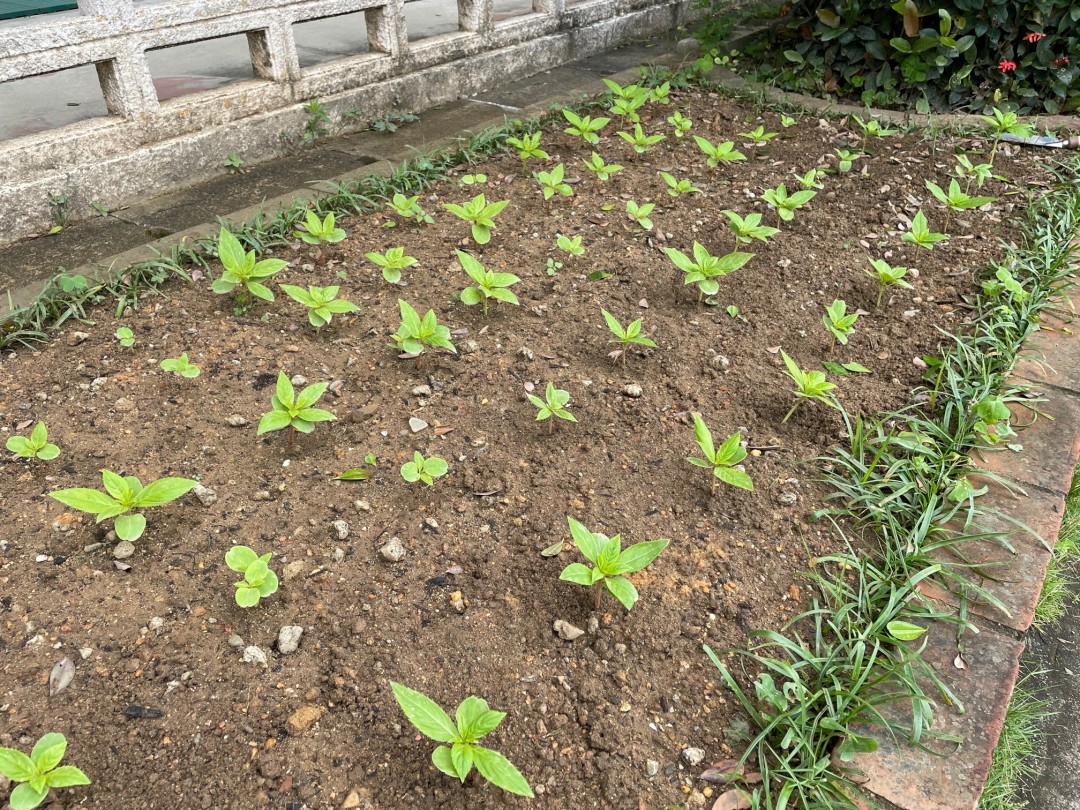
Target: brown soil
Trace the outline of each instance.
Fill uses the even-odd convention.
[[[576,176],[575,197],[546,204],[511,155],[482,164],[489,200],[511,198],[491,243],[478,252],[465,225],[437,205],[471,198],[479,189],[447,181],[422,200],[437,224],[384,229],[382,217],[343,222],[350,238],[318,255],[299,243],[278,253],[292,263],[277,282],[335,284],[363,310],[316,335],[287,296],[239,315],[202,280],[193,289],[173,288],[123,319],[139,340],[134,350],[119,349],[107,306],[95,325],[65,325],[61,338],[38,353],[13,353],[0,364],[0,419],[25,435],[32,420],[45,420],[64,454],[54,463],[0,462],[0,512],[6,519],[0,571],[0,744],[26,747],[44,731],[62,731],[93,786],[60,792],[60,805],[99,808],[501,807],[521,803],[471,776],[463,787],[433,770],[430,742],[416,736],[392,698],[388,680],[403,681],[449,708],[471,693],[508,715],[486,742],[509,756],[539,793],[535,805],[554,808],[700,806],[711,791],[679,758],[685,747],[702,748],[711,762],[738,748],[728,729],[735,713],[700,645],[740,646],[751,628],[779,628],[806,604],[799,572],[840,541],[804,516],[821,502],[810,459],[839,437],[839,414],[811,403],[780,424],[793,399],[775,347],[811,368],[826,359],[864,363],[874,374],[835,378],[847,408],[870,413],[908,402],[921,372],[914,362],[960,322],[972,272],[993,258],[1011,196],[987,211],[954,217],[954,240],[932,252],[902,244],[894,232],[911,196],[925,201],[924,179],[943,181],[959,141],[908,136],[885,140],[849,174],[827,176],[824,189],[771,244],[746,246],[756,258],[723,281],[717,308],[701,304],[659,248],[701,242],[716,255],[736,248],[720,210],[761,211],[760,191],[822,162],[845,133],[811,118],[784,131],[770,112],[762,123],[784,133],[756,159],[710,173],[692,140],[668,141],[638,160],[610,130],[597,151],[628,168],[599,185],[579,165],[591,150],[561,134],[546,135],[544,146]],[[155,510],[127,572],[115,568],[105,531],[46,496],[61,487],[98,485],[101,466],[150,479],[169,474],[198,477],[219,496],[209,507],[192,497]],[[579,555],[568,543],[554,560],[539,552],[567,534],[566,515],[631,542],[668,536],[672,546],[635,580],[642,599],[629,614],[609,597],[595,614],[590,593],[557,577]],[[311,380],[342,381],[323,403],[340,417],[290,444],[285,432],[255,437],[280,368]],[[705,472],[683,461],[696,451],[688,414],[700,410],[719,440],[740,429],[754,451],[745,463],[757,491],[711,490]],[[400,296],[451,326],[460,353],[401,360],[387,345]],[[273,552],[282,590],[253,610],[238,609],[223,552],[234,542]],[[466,281],[452,251],[463,245],[490,269],[518,273],[521,308],[496,304],[487,318],[456,300]],[[698,134],[721,141],[758,124],[751,111],[723,98],[683,97]],[[626,321],[640,316],[659,346],[613,365],[600,306]],[[898,290],[874,313],[874,283],[863,274],[867,254],[919,269],[914,291]],[[578,424],[539,425],[524,394],[551,381],[568,390]],[[830,351],[821,316],[834,297],[866,310],[849,344]],[[400,289],[387,284],[362,254],[400,244],[420,260]],[[430,488],[405,485],[397,470],[416,448],[448,459],[451,472]],[[657,202],[653,235],[636,234],[622,212],[625,198]],[[72,686],[47,700],[48,671],[65,655],[78,664]],[[693,180],[706,193],[670,200],[656,174],[660,168]],[[157,361],[186,351],[203,371],[194,381],[164,374]],[[330,480],[372,451],[380,459],[371,481]],[[272,649],[280,627],[304,626],[300,650],[285,656]],[[996,168],[1015,180],[1038,176],[1032,161],[1005,154]],[[584,234],[584,258],[557,257],[555,234]],[[234,634],[268,652],[269,666],[243,662]],[[394,536],[409,548],[404,562],[387,564],[377,550]],[[557,618],[588,631],[571,643],[552,633]],[[160,718],[128,717],[130,705],[161,710]],[[566,263],[555,277],[544,274],[549,255]],[[334,520],[349,521],[348,539],[335,538]],[[616,274],[603,282],[585,280],[594,268]],[[644,126],[663,130],[668,107]],[[941,226],[940,210],[926,203],[932,226]],[[232,413],[250,420],[243,428],[226,423]],[[413,435],[410,415],[431,424]],[[725,314],[736,303],[745,321]]]

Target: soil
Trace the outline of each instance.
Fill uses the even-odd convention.
[[[70,324],[42,351],[12,353],[0,363],[0,421],[26,436],[33,421],[45,420],[63,455],[54,462],[0,462],[0,510],[9,526],[0,545],[0,744],[27,749],[42,732],[66,733],[70,761],[90,774],[92,786],[54,792],[57,806],[101,808],[493,808],[523,803],[471,776],[460,786],[429,764],[433,743],[417,736],[392,698],[390,679],[423,691],[449,710],[474,693],[508,716],[485,741],[513,761],[538,793],[534,805],[551,808],[705,806],[713,788],[693,778],[708,763],[739,752],[738,715],[700,646],[743,647],[752,628],[778,629],[807,605],[802,570],[842,541],[806,516],[822,502],[811,459],[843,435],[839,413],[811,402],[780,424],[793,401],[776,347],[811,369],[825,360],[862,363],[874,372],[833,379],[848,410],[869,413],[902,406],[920,383],[919,359],[962,322],[973,273],[995,257],[1019,188],[1044,178],[1029,155],[1003,150],[987,192],[1002,197],[990,210],[953,216],[953,239],[930,252],[901,242],[896,231],[920,202],[938,230],[943,214],[926,199],[925,178],[946,184],[954,150],[987,144],[916,134],[882,140],[849,173],[828,175],[822,192],[771,243],[744,246],[755,258],[722,281],[716,307],[701,302],[659,248],[689,250],[696,239],[716,255],[736,248],[722,209],[774,217],[756,197],[763,190],[820,164],[851,135],[812,117],[784,130],[777,115],[700,93],[675,100],[714,143],[758,125],[782,134],[749,161],[710,172],[692,139],[673,140],[661,107],[643,125],[670,135],[654,152],[638,158],[610,127],[596,151],[627,168],[602,185],[580,166],[593,149],[560,133],[545,134],[544,148],[569,168],[575,196],[547,202],[510,154],[469,169],[488,176],[481,188],[449,180],[421,197],[436,224],[387,228],[387,216],[342,220],[348,239],[317,251],[298,242],[277,251],[290,265],[275,282],[334,285],[362,309],[315,334],[300,306],[284,295],[236,315],[231,299],[209,293],[209,279],[170,288],[123,317],[139,342],[121,350],[108,304],[91,324]],[[168,474],[196,477],[217,496],[208,506],[192,495],[148,513],[148,531],[119,571],[107,530],[46,496],[59,487],[98,486],[101,467],[151,480]],[[569,544],[566,516],[631,543],[666,536],[672,545],[634,580],[642,597],[632,612],[557,577],[580,554]],[[334,384],[321,403],[339,416],[308,435],[255,434],[279,371]],[[711,490],[706,472],[685,462],[696,450],[689,413],[701,412],[719,441],[741,430],[756,491]],[[253,610],[236,607],[223,553],[235,542],[273,553],[282,588]],[[450,327],[458,350],[402,359],[388,345],[400,296]],[[466,282],[453,249],[468,249],[491,270],[517,273],[520,308],[495,302],[488,317],[457,299]],[[489,244],[478,250],[464,224],[438,206],[479,192],[510,201]],[[601,306],[624,322],[639,317],[659,348],[631,352],[625,366],[612,362]],[[539,424],[525,395],[552,382],[570,392],[576,423]],[[867,254],[919,270],[877,312]],[[832,349],[820,317],[834,297],[864,311],[849,344]],[[416,449],[448,460],[451,471],[431,487],[405,484],[397,471]],[[419,261],[394,288],[363,255],[401,244]],[[654,232],[639,233],[622,212],[629,198],[656,203]],[[72,685],[48,699],[48,672],[65,655],[77,665]],[[692,180],[704,193],[670,199],[656,174],[662,169]],[[194,381],[164,373],[157,363],[185,351],[202,369]],[[370,452],[379,458],[368,482],[333,481]],[[299,650],[287,655],[273,647],[283,625],[303,626]],[[583,235],[584,258],[558,256],[557,233]],[[387,563],[378,550],[395,536],[407,547],[403,561]],[[558,618],[586,631],[571,643],[552,632]],[[242,660],[252,644],[266,654],[267,665]],[[702,749],[706,761],[690,768],[686,748]],[[544,272],[548,256],[565,263],[553,277]],[[539,553],[562,538],[557,558]],[[414,434],[410,416],[429,424]]]

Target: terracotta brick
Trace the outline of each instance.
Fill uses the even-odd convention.
[[[1043,330],[1029,337],[1014,372],[1016,376],[1034,383],[1052,386],[1080,394],[1080,336],[1073,334]]]
[[[960,736],[963,741],[960,746],[924,739],[923,743],[947,756],[937,756],[909,746],[904,741],[894,742],[890,734],[879,726],[871,730],[880,744],[877,753],[858,757],[855,763],[869,779],[862,787],[905,810],[975,810],[987,775],[993,750],[998,741],[1007,705],[1016,681],[1023,644],[979,622],[980,633],[966,632],[963,637],[965,669],[957,669],[953,664],[957,654],[955,627],[941,622],[932,622],[926,636],[928,640],[923,657],[957,696],[966,711],[962,714],[936,697],[934,731]]]

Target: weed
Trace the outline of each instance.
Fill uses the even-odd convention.
[[[301,137],[305,143],[313,143],[319,139],[325,137],[329,134],[329,126],[331,119],[324,105],[317,99],[313,99],[302,107],[308,116],[305,122]]]
[[[395,193],[392,199],[386,202],[387,208],[404,219],[411,220],[418,225],[432,224],[434,220],[418,203],[419,195],[408,197],[400,193]]]
[[[230,175],[238,174],[243,172],[244,162],[236,152],[231,152],[222,164]]]
[[[118,340],[120,346],[124,348],[132,348],[135,344],[136,340],[131,329],[127,327],[118,327],[113,336]]]
[[[187,353],[182,353],[178,358],[167,358],[162,360],[159,365],[161,369],[167,372],[174,373],[184,378],[193,379],[199,376],[200,372],[200,368],[189,360]]]
[[[675,139],[681,139],[689,132],[692,127],[693,123],[692,119],[686,118],[680,111],[676,111],[665,120],[673,127]]]
[[[419,121],[419,117],[413,113],[409,112],[400,112],[395,110],[391,110],[374,119],[373,119],[368,129],[372,131],[390,133],[396,132],[401,124],[411,123]]]
[[[419,451],[415,451],[412,461],[407,462],[400,467],[400,475],[407,483],[414,483],[419,480],[429,487],[433,485],[434,479],[442,477],[448,473],[448,466],[445,460],[436,456],[425,457]]]

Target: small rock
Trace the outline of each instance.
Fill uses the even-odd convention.
[[[208,507],[214,504],[217,500],[217,495],[214,490],[199,484],[191,491],[204,507]]]
[[[306,705],[294,712],[288,719],[288,725],[291,730],[297,733],[301,733],[307,730],[312,725],[319,720],[326,710],[324,706]]]
[[[282,574],[284,580],[288,581],[300,575],[303,571],[305,567],[305,563],[300,560],[296,560],[283,565]]]
[[[646,772],[648,777],[655,777],[659,770],[659,761],[649,759],[646,763]]]
[[[633,398],[639,398],[642,396],[643,390],[641,386],[637,384],[632,383],[624,386],[623,393],[627,396]]]
[[[120,560],[126,559],[132,556],[135,552],[135,548],[134,544],[128,541],[120,541],[113,549],[113,555],[115,559]]]
[[[354,423],[360,423],[374,416],[380,407],[378,403],[373,402],[353,411],[349,415],[349,420]]]
[[[271,493],[267,490],[260,490],[253,495],[253,500],[258,502],[269,501],[271,498]]]
[[[89,333],[81,331],[75,331],[69,336],[67,341],[69,346],[76,346],[84,342],[92,336]]]
[[[356,790],[351,790],[341,806],[341,810],[356,810],[360,808],[361,800],[359,794]]]
[[[594,634],[598,632],[599,628],[599,622],[598,618],[594,616],[590,616],[587,626],[589,633]]]
[[[417,433],[425,429],[429,426],[427,422],[416,417],[409,417],[408,423],[410,428],[413,433]]]
[[[246,663],[256,663],[265,666],[268,664],[266,653],[259,647],[255,645],[250,645],[244,649],[243,660]]]
[[[280,653],[285,655],[294,653],[298,648],[300,640],[304,632],[303,626],[283,626],[279,632],[277,642],[277,648]]]
[[[710,359],[710,365],[714,368],[718,368],[722,370],[727,370],[730,366],[730,362],[729,358],[723,355],[717,354]]]
[[[413,387],[411,394],[418,397],[423,397],[430,396],[432,392],[431,386],[424,384]]]
[[[227,641],[228,645],[233,648],[239,648],[244,646],[244,640],[238,634],[233,634],[229,636]]]
[[[527,347],[523,347],[518,350],[517,354],[527,360],[533,360],[535,356],[533,351]]]
[[[131,570],[132,566],[126,563],[119,560],[114,560],[114,567],[118,570],[122,572],[126,572]]]
[[[480,350],[479,344],[474,340],[469,339],[459,344],[461,348],[461,352],[464,354],[473,354],[479,352]]]
[[[792,506],[798,502],[798,494],[793,491],[780,491],[775,497],[778,504],[785,506]]]
[[[400,562],[406,557],[406,550],[399,537],[393,537],[379,550],[380,556],[385,560],[389,562]]]
[[[235,413],[228,416],[226,420],[227,424],[233,427],[242,427],[248,425],[249,423],[247,419],[241,415]]]
[[[149,621],[147,626],[149,630],[157,630],[164,626],[164,622],[163,618],[159,617],[152,617]]]
[[[93,648],[79,648],[79,652],[80,656],[83,660],[87,660],[93,653]]]
[[[104,546],[104,543],[97,542],[99,543],[92,543],[85,546],[83,550],[88,553],[96,551],[100,549]]]
[[[114,403],[114,409],[120,413],[126,413],[132,411],[135,407],[135,403],[124,397],[120,397]]]
[[[584,634],[583,630],[561,619],[557,619],[553,624],[553,630],[562,639],[568,641],[572,641],[578,638]]]
[[[424,519],[424,527],[431,531],[437,532],[439,528],[439,524],[435,518],[429,517]]]
[[[454,591],[450,594],[449,601],[450,605],[459,613],[464,613],[466,606],[461,591]]]
[[[331,525],[337,539],[340,540],[345,540],[348,538],[350,531],[350,526],[348,522],[344,520],[335,520]]]
[[[298,387],[307,385],[308,379],[304,376],[300,374],[297,374],[292,377],[290,381],[292,385]]]
[[[687,747],[682,752],[682,756],[684,760],[689,766],[694,767],[700,764],[705,759],[705,753],[702,749],[694,747]]]
[[[369,502],[365,500],[354,500],[354,506],[358,512],[371,512],[372,508]]]
[[[339,563],[343,561],[345,557],[345,550],[340,547],[336,547],[332,555],[332,558],[335,563]]]

